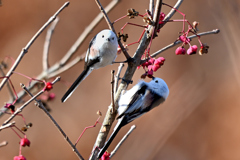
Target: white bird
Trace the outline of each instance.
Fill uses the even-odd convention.
[[[100,151],[97,158],[101,158],[104,153],[111,143],[121,128],[135,119],[141,116],[145,113],[156,107],[160,104],[166,100],[169,94],[169,90],[167,85],[163,79],[159,78],[153,78],[149,83],[142,81],[141,81],[128,91],[120,97],[119,101],[119,105],[118,112],[119,116],[117,117],[118,121],[118,122],[115,127],[113,132],[108,140]]]
[[[85,59],[85,64],[84,69],[83,71],[68,90],[64,95],[60,101],[64,102],[68,99],[78,86],[81,82],[83,80],[92,72],[92,70],[104,67],[111,64],[115,61],[117,55],[118,41],[116,34],[111,30],[107,29],[105,29],[98,33],[91,41],[89,45]]]

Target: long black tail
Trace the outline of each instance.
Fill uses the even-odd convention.
[[[92,70],[88,68],[85,69],[79,76],[67,91],[62,98],[61,101],[64,102],[68,99],[78,86],[81,82],[83,80],[90,74]]]
[[[113,132],[106,143],[105,144],[98,154],[98,159],[102,157],[102,156],[105,152],[115,137],[122,127],[123,125],[122,120],[118,120],[121,121],[117,127],[116,129],[116,126]]]

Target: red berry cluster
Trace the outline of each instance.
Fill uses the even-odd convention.
[[[186,49],[183,47],[188,44],[189,46],[188,50],[187,48],[187,54],[189,55],[196,54],[196,53],[198,49],[197,45],[191,45],[190,42],[191,40],[188,38],[187,37],[189,33],[190,32],[194,33],[198,38],[198,40],[200,44],[201,48],[200,46],[199,54],[201,55],[205,53],[208,53],[208,48],[210,47],[206,45],[208,44],[202,44],[202,42],[200,40],[200,36],[197,35],[197,30],[198,32],[197,26],[199,23],[195,21],[194,23],[193,21],[193,25],[191,25],[189,24],[188,29],[185,33],[184,29],[182,32],[183,33],[180,37],[179,35],[178,41],[179,39],[182,43],[182,45],[175,50],[175,54],[178,55],[185,55],[186,51]],[[190,23],[188,21],[186,22]]]
[[[154,77],[153,76],[153,72],[155,72],[164,64],[165,58],[161,57],[160,57],[156,59],[154,58],[150,58],[150,59],[139,66],[138,65],[138,69],[142,66],[145,71],[147,71],[140,77],[142,78],[144,78],[142,79],[146,78],[146,76],[150,78]]]

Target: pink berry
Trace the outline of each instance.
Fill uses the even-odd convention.
[[[107,151],[102,155],[101,160],[110,160],[110,153],[108,153]]]
[[[150,66],[151,65],[154,64],[155,59],[153,58],[152,57],[149,61]]]
[[[189,55],[197,53],[196,52],[198,47],[195,45],[192,46],[191,45],[187,51],[188,56]]]
[[[152,68],[152,69],[155,73],[160,67],[160,65],[153,65]]]
[[[175,54],[178,55],[184,55],[186,53],[186,49],[182,47],[178,47],[175,51]]]
[[[190,41],[190,39],[183,35],[182,34],[179,38],[180,41],[185,42],[185,44],[188,44]]]
[[[22,138],[20,142],[20,145],[24,147],[27,146],[29,147],[30,145],[30,141],[26,138]]]
[[[14,159],[15,160],[26,160],[26,158],[24,156],[20,155],[19,156],[15,156]]]

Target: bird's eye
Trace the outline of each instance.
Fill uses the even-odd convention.
[[[158,80],[154,81],[157,83],[158,83]]]
[[[111,39],[114,40],[114,37]]]
[[[102,35],[102,38],[104,38],[104,35]]]

